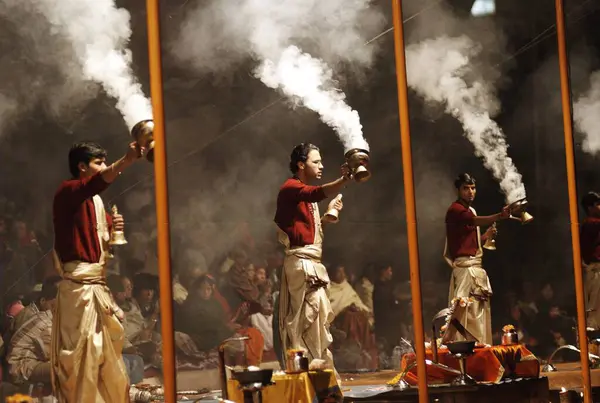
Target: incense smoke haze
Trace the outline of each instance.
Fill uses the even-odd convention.
[[[596,155],[600,150],[600,71],[595,71],[590,77],[590,88],[585,94],[578,98],[573,107],[574,121],[576,129],[583,134],[583,140],[582,145],[583,151],[592,155]]]
[[[140,84],[133,75],[131,67],[132,58],[131,51],[127,48],[131,33],[129,11],[116,7],[114,0],[60,0],[56,1],[34,0],[32,4],[39,12],[43,14],[54,27],[71,42],[80,64],[87,79],[96,81],[102,85],[106,93],[117,100],[117,107],[123,116],[129,129],[142,120],[153,117],[150,102],[144,95]]]
[[[283,53],[277,63],[266,59],[253,73],[267,86],[275,89],[280,88],[284,94],[293,98],[300,98],[303,105],[318,113],[324,122],[331,127],[338,133],[346,151],[355,148],[369,150],[369,146],[362,136],[362,125],[357,111],[351,109],[345,102],[345,94],[333,87],[332,72],[325,63],[302,52],[296,46],[290,46]]]
[[[385,17],[367,0],[303,1],[281,0],[255,1],[214,0],[208,3],[200,2],[197,8],[188,14],[177,40],[173,44],[172,51],[180,61],[188,63],[199,72],[220,72],[238,66],[250,56],[260,63],[253,73],[267,86],[281,90],[287,96],[318,113],[323,121],[335,130],[346,148],[369,148],[363,137],[358,114],[346,104],[344,94],[336,87],[331,66],[335,68],[340,64],[351,64],[352,68],[359,69],[371,66],[375,47],[364,45],[368,39],[380,31]],[[316,56],[303,52],[300,48]]]
[[[444,36],[434,39],[429,39],[406,47],[408,85],[427,101],[444,104],[446,111],[461,122],[466,137],[473,144],[477,156],[482,158],[485,165],[498,181],[508,203],[524,198],[526,194],[521,175],[508,155],[508,145],[501,129],[491,117],[499,111],[499,103],[495,96],[493,88],[480,78],[474,68],[472,59],[481,51],[481,47],[465,36],[452,38]]]

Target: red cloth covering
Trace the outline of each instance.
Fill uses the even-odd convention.
[[[588,264],[595,262],[600,262],[600,219],[595,217],[586,217],[583,221],[581,226],[580,235],[581,256],[583,261]]]
[[[280,189],[277,199],[277,208],[274,220],[278,227],[288,235],[292,247],[309,245],[314,243],[315,233],[315,228],[311,203],[319,202],[325,199],[326,196],[321,186],[310,186],[305,184],[297,178],[290,178],[284,182]]]
[[[99,173],[91,177],[82,179],[74,179],[63,181],[59,187],[54,197],[53,208],[53,215],[55,242],[55,248],[61,262],[78,261],[90,263],[97,263],[100,259],[100,246],[96,229],[97,222],[94,204],[92,198],[106,189],[109,185]],[[110,215],[106,214],[109,227],[112,221]]]
[[[487,348],[477,348],[474,354],[466,359],[466,373],[479,382],[497,383],[505,377],[512,376],[524,378],[538,378],[540,371],[540,364],[536,357],[523,345],[516,345],[512,346],[495,346]],[[428,383],[450,383],[457,375],[432,366],[427,366]],[[453,357],[447,349],[439,349],[438,354],[438,362],[449,367],[459,370],[459,361]],[[412,385],[417,385],[417,370],[414,366],[406,376],[405,380]],[[416,359],[414,354],[406,354],[403,358],[401,364],[403,369]],[[432,360],[431,350],[426,350],[426,359]]]
[[[477,236],[477,228],[474,224],[474,219],[476,216],[471,209],[463,204],[459,201],[454,201],[448,209],[446,216],[446,231],[448,254],[452,259],[463,256],[475,256],[479,247]]]

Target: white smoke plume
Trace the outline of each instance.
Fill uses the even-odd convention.
[[[108,95],[115,98],[119,109],[129,129],[142,120],[152,118],[151,104],[144,95],[140,84],[134,76],[131,67],[132,57],[131,52],[127,47],[131,34],[130,15],[127,10],[116,7],[114,0],[59,0],[55,1],[39,0],[31,0],[32,5],[47,18],[59,33],[70,40],[86,78],[100,83]]]
[[[368,67],[373,63],[374,46],[365,46],[365,42],[380,31],[384,21],[382,13],[371,4],[373,0],[332,0],[328,1],[306,0],[214,0],[208,3],[199,1],[198,8],[189,13],[178,37],[171,49],[178,60],[189,64],[198,72],[220,72],[232,68],[251,57],[260,64],[254,71],[255,76],[268,86],[280,90],[287,96],[318,113],[323,121],[336,131],[345,148],[369,148],[363,137],[358,113],[347,106],[343,92],[336,88],[331,67],[345,62],[357,69]],[[300,50],[310,51],[314,57]]]
[[[265,59],[254,72],[255,76],[270,88],[279,89],[286,95],[300,100],[303,105],[319,114],[324,122],[335,130],[343,144],[346,151],[355,148],[369,150],[369,146],[363,137],[360,119],[358,112],[350,108],[345,101],[346,95],[334,87],[331,69],[322,61],[302,52],[295,46],[291,46],[284,50],[277,62]]]
[[[491,117],[498,111],[499,105],[492,88],[476,74],[472,59],[480,52],[481,48],[466,36],[451,38],[443,36],[406,47],[408,82],[409,86],[427,101],[444,104],[446,112],[459,120],[462,125],[465,137],[473,144],[477,156],[482,158],[485,165],[499,182],[507,203],[526,197],[525,188],[520,174],[508,154],[508,145],[503,131]]]
[[[593,155],[597,155],[600,151],[600,71],[595,71],[590,77],[590,87],[586,93],[578,98],[573,106],[574,122],[576,128],[583,136],[582,148],[584,152]]]

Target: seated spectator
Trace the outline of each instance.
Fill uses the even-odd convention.
[[[373,266],[369,266],[358,278],[357,284],[355,286],[356,293],[358,294],[364,304],[373,312],[373,296],[374,286],[370,279],[371,274],[373,270]]]
[[[18,314],[15,318],[13,326],[14,332],[18,331],[20,327],[34,315],[39,312],[54,309],[57,293],[57,285],[62,279],[58,276],[53,276],[46,279],[42,285],[40,292],[34,291],[32,301],[22,310]]]
[[[162,367],[162,361],[160,353],[161,349],[161,336],[155,327],[157,321],[157,317],[144,318],[136,300],[132,299],[130,280],[124,276],[112,275],[107,278],[107,284],[111,291],[116,302],[124,313],[124,319],[123,324],[127,347],[124,351],[141,355],[145,362],[150,363],[156,367]]]
[[[189,266],[183,266],[173,281],[173,297],[174,301],[178,304],[182,304],[187,298],[189,293],[189,289],[192,285],[196,279],[205,274],[205,270],[202,269],[202,268],[191,265]]]
[[[375,342],[374,334],[372,330],[372,314],[368,307],[364,304],[347,280],[346,277],[344,266],[339,264],[331,267],[329,272],[331,283],[327,290],[334,316],[334,326],[346,334],[346,341],[345,346],[347,350],[353,342],[356,347],[354,351],[362,352],[362,361],[355,362],[360,368],[346,368],[344,369],[377,368],[377,350]],[[344,354],[344,351],[338,351],[338,354]]]
[[[257,329],[262,333],[264,339],[264,351],[271,351],[273,348],[273,306],[272,285],[270,280],[266,279],[266,272],[265,268],[258,268],[256,271],[256,282],[259,288],[260,294],[259,299],[264,313],[260,312],[250,315],[251,326]]]
[[[264,343],[264,339],[257,329],[245,328],[237,322],[244,314],[243,310],[238,312],[232,320],[228,320],[221,304],[213,296],[214,281],[209,275],[204,275],[195,281],[186,300],[180,308],[176,320],[176,330],[188,334],[192,339],[200,351],[208,351],[217,347],[223,340],[236,335],[246,335],[251,338],[245,342],[248,365],[260,365]]]
[[[17,384],[30,383],[39,383],[50,384],[51,380],[51,369],[50,358],[52,323],[52,310],[49,309],[44,311],[33,314],[20,328],[14,335],[11,340],[7,357],[7,361],[9,366],[9,373],[13,383]]]

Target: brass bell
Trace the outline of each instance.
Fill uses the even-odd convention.
[[[495,236],[489,236],[486,240],[483,246],[483,248],[487,249],[488,250],[496,250],[496,245]],[[496,227],[496,223],[495,223],[491,226]]]
[[[118,245],[123,245],[128,243],[128,242],[125,237],[124,231],[117,231],[113,229],[112,228],[110,236],[109,245],[113,246]],[[116,205],[113,205],[113,206],[111,210],[114,217],[118,213],[118,209]]]
[[[326,221],[333,224],[337,223],[339,220],[339,210],[334,208],[333,208],[331,209],[330,209],[325,213]],[[341,200],[342,198],[342,194],[340,194],[333,200]]]
[[[368,151],[363,149],[354,148],[345,153],[346,161],[354,179],[357,182],[364,182],[368,180],[371,176],[368,166],[370,159]]]
[[[131,133],[133,139],[137,142],[138,146],[145,148],[145,157],[149,162],[153,162],[154,158],[154,145],[155,145],[153,137],[154,124],[153,120],[144,120],[139,122],[132,128]]]
[[[534,217],[526,211],[523,211],[520,216],[520,217],[522,224],[524,224],[528,223],[533,220]]]

